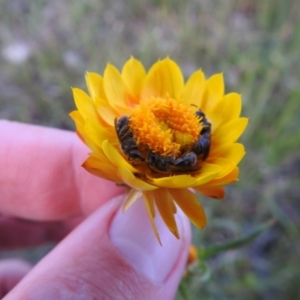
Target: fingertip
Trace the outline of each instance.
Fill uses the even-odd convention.
[[[177,212],[175,218],[180,236],[178,240],[168,229],[157,211],[154,221],[160,236],[161,244],[159,244],[149,220],[145,206],[142,199],[138,199],[125,213],[120,209],[114,218],[110,226],[109,235],[113,244],[132,265],[137,271],[147,277],[151,282],[160,284],[166,281],[174,270],[174,267],[181,258],[182,253],[186,253],[191,239],[190,225],[186,217],[180,208],[177,208]]]
[[[13,289],[24,276],[29,272],[32,267],[29,263],[23,260],[19,259],[6,259],[0,261],[0,298],[4,297],[9,291]]]
[[[34,268],[8,296],[7,299],[19,299],[20,294],[32,299],[96,299],[100,298],[121,299],[126,295],[127,299],[173,299],[175,295],[187,261],[188,248],[190,241],[190,226],[185,216],[179,212],[179,223],[181,239],[179,240],[165,232],[161,232],[166,248],[161,247],[153,234],[149,220],[143,217],[141,205],[133,206],[130,215],[129,210],[123,214],[119,215],[125,197],[123,195],[112,199],[98,209],[84,221],[64,240],[38,264]],[[135,262],[123,252],[115,242],[120,240],[116,234],[123,235],[125,239],[129,237],[128,231],[132,230],[134,226],[138,228],[133,234],[135,249],[141,250],[134,252]],[[115,224],[113,226],[127,227],[127,230],[118,230],[113,233],[115,237],[111,238],[110,227],[114,222],[119,222],[119,226]],[[147,273],[147,268],[156,270]],[[123,216],[127,220],[124,222],[120,221]],[[148,259],[143,265],[143,257]],[[148,245],[150,249],[143,249]],[[159,274],[160,270],[163,274]]]

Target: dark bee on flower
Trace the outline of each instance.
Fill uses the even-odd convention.
[[[170,173],[170,171],[169,167],[172,163],[174,159],[172,156],[162,156],[158,154],[153,152],[149,149],[148,154],[147,161],[147,165],[151,171],[152,171],[155,173]]]
[[[207,159],[208,156],[210,151],[211,139],[211,124],[206,118],[205,114],[200,110],[199,110],[194,114],[199,117],[201,125],[203,126],[199,134],[199,138],[198,139],[195,143],[192,148],[192,151],[198,156],[200,156],[203,161]]]
[[[201,168],[197,165],[196,166],[197,160],[197,155],[193,152],[187,152],[182,155],[174,160],[173,165],[170,166],[171,170],[181,172],[192,172],[197,171]]]
[[[197,155],[193,152],[188,152],[179,157],[167,156],[163,156],[153,152],[149,149],[147,160],[147,164],[150,170],[156,173],[175,173],[194,172],[199,170],[200,168],[197,164]]]
[[[115,128],[121,147],[124,154],[128,156],[128,160],[137,161],[143,161],[145,160],[142,156],[138,148],[136,139],[135,139],[132,131],[130,127],[129,126],[129,117],[127,116],[122,116],[121,118],[117,119],[115,119]]]

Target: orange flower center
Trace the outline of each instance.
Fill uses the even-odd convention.
[[[198,117],[195,113],[196,107],[186,105],[169,97],[165,98],[154,98],[141,102],[138,106],[134,108],[131,116],[130,117],[130,126],[139,145],[145,145],[149,147],[151,151],[160,155],[167,156],[167,155],[178,156],[189,150],[199,137],[200,132],[203,127]]]

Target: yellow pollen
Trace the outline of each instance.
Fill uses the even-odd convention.
[[[172,155],[177,156],[190,149],[195,141],[199,138],[199,134],[202,128],[199,118],[195,114],[195,107],[183,104],[171,98],[167,97],[168,98],[155,98],[144,101],[134,108],[131,116],[130,117],[130,126],[139,145],[143,145],[149,147],[152,151],[161,155]]]

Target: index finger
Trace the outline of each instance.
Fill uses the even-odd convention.
[[[36,220],[59,220],[81,214],[88,214],[110,199],[124,191],[113,183],[90,174],[80,166],[87,157],[89,150],[74,133],[61,130],[0,120],[0,214],[15,216]]]

